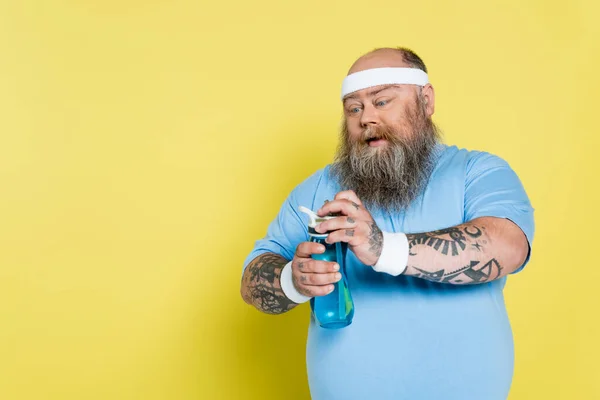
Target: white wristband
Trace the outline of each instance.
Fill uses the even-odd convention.
[[[383,242],[381,254],[377,263],[372,268],[378,272],[384,272],[394,276],[397,276],[401,274],[406,270],[409,256],[409,246],[406,234],[402,233],[395,233],[383,232]]]
[[[284,267],[281,272],[280,281],[281,286],[282,290],[288,299],[298,304],[304,303],[312,298],[308,297],[298,292],[293,282],[292,271],[292,261],[289,261]]]

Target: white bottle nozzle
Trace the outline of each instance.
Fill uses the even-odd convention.
[[[318,215],[313,211],[303,206],[299,206],[299,210],[304,213],[308,215],[309,219],[308,228],[309,226],[309,234],[314,235],[327,235],[327,233],[322,234],[318,233],[314,230],[318,224],[322,222],[336,217],[332,216],[326,216],[322,217]]]
[[[308,226],[313,228],[316,227],[317,223],[317,219],[322,219],[322,217],[319,217],[316,213],[309,209],[303,206],[299,206],[299,210],[304,213],[308,215],[310,220]]]

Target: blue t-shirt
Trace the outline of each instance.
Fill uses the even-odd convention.
[[[321,329],[310,315],[306,353],[307,370],[312,400],[385,400],[389,399],[480,400],[506,399],[512,380],[514,357],[512,332],[505,307],[503,293],[506,277],[488,283],[463,286],[432,282],[404,275],[396,276],[376,272],[358,261],[352,252],[348,252],[346,263],[348,281],[355,307],[353,323],[345,328],[335,330]],[[508,218],[521,228],[531,245],[534,233],[533,209],[519,178],[505,161],[489,153],[465,150],[440,144],[436,149],[436,165],[425,191],[405,212],[389,215],[373,209],[369,210],[380,229],[390,232],[419,233],[451,227],[484,216]],[[332,200],[341,188],[329,177],[327,166],[304,181],[291,192],[263,239],[257,241],[253,250],[244,262],[244,270],[251,260],[265,252],[273,252],[291,260],[298,244],[308,240],[306,216],[297,209],[301,204],[316,211],[327,200]]]

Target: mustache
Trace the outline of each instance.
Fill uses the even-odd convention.
[[[392,143],[397,143],[401,141],[401,135],[397,134],[398,128],[395,129],[389,126],[371,126],[365,129],[360,137],[359,141],[367,144],[373,140],[385,140]]]

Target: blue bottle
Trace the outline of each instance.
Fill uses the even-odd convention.
[[[325,246],[325,252],[318,254],[313,254],[312,258],[316,260],[322,260],[330,262],[337,262],[340,267],[341,278],[338,282],[334,283],[334,290],[329,295],[314,297],[310,300],[311,309],[314,317],[320,327],[330,329],[337,329],[345,327],[352,323],[354,312],[354,305],[348,285],[346,269],[346,257],[348,246],[346,242],[340,242],[332,244],[325,243],[328,233],[322,234],[315,231],[316,225],[335,216],[324,217],[320,217],[309,209],[301,206],[299,210],[309,215],[310,220],[308,226],[309,241],[320,243]]]

